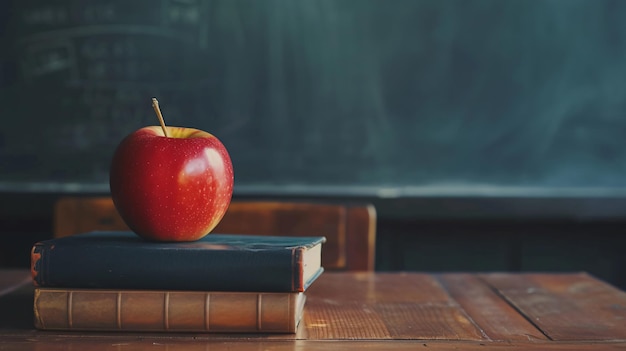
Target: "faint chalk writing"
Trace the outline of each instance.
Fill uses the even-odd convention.
[[[38,76],[60,72],[66,73],[66,79],[75,79],[77,76],[75,51],[70,41],[60,40],[60,41],[44,43],[37,45],[32,45],[26,49],[21,68],[24,76],[29,79]]]

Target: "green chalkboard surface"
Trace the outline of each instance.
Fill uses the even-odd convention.
[[[248,187],[333,187],[451,189],[486,187],[560,189],[626,189],[626,20],[626,0],[321,0],[313,1],[181,0],[13,1],[0,3],[0,188],[107,189],[109,161],[116,144],[134,129],[157,122],[150,105],[153,95],[158,98],[168,125],[196,127],[214,133],[228,147],[235,166],[236,190]]]

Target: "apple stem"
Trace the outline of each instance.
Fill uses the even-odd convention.
[[[156,98],[152,98],[152,105],[155,112],[156,113],[163,131],[166,138],[168,135],[165,124],[162,114],[160,110],[158,101]]]

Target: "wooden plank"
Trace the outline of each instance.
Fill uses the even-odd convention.
[[[514,274],[485,274],[483,278],[533,323],[543,331],[551,339],[559,341],[588,340],[626,340],[626,293],[611,286],[584,273],[572,274]]]
[[[446,350],[454,349],[467,350],[626,350],[626,339],[619,337],[625,328],[626,293],[585,274],[554,275],[546,274],[486,274],[482,275],[446,274],[438,276],[414,273],[326,273],[310,288],[304,321],[296,335],[236,334],[106,333],[46,333],[32,330],[32,320],[26,329],[14,320],[20,315],[32,319],[32,297],[28,291],[17,289],[0,297],[0,303],[6,313],[1,319],[11,323],[4,325],[0,324],[0,350],[108,350],[112,349],[129,350],[275,350],[411,350],[419,349]],[[527,327],[514,317],[500,315],[514,307],[553,340],[518,340],[518,334],[502,340],[490,340],[487,336],[506,332],[496,327],[497,323],[509,323],[522,330]],[[28,272],[24,270],[14,273],[1,272],[0,281],[5,286],[14,286],[9,281],[27,281]],[[502,305],[496,296],[507,300],[510,305]],[[572,332],[584,336],[579,338],[571,337]],[[488,293],[490,286],[495,296]],[[518,332],[509,326],[511,333]]]
[[[487,340],[476,325],[470,320],[462,309],[454,302],[435,278],[426,274],[389,273],[367,274],[344,274],[325,275],[309,289],[305,314],[303,335],[310,339],[404,339]]]
[[[425,350],[456,350],[477,351],[481,350],[530,351],[600,351],[626,350],[626,343],[558,343],[554,342],[527,344],[522,343],[484,342],[444,342],[422,341],[392,340],[366,340],[320,341],[303,340],[281,341],[265,340],[261,337],[255,337],[245,340],[234,340],[196,335],[190,337],[162,336],[158,338],[152,335],[127,337],[123,336],[105,337],[95,335],[91,336],[79,336],[75,335],[62,337],[40,335],[27,337],[12,337],[0,339],[0,350],[25,351],[50,351],[73,350],[108,351],[113,350],[180,351],[216,351],[227,350],[250,351],[291,351],[300,350],[317,351],[340,350],[352,351],[371,350],[402,351]]]
[[[522,341],[546,341],[547,337],[507,302],[480,279],[471,274],[457,273],[459,274],[447,274],[439,275],[438,278],[450,295],[465,311],[469,316],[481,329],[484,334],[493,340]]]
[[[376,229],[376,211],[374,205],[350,206],[346,208],[345,228],[346,234],[346,270],[351,271],[374,271],[375,265]]]

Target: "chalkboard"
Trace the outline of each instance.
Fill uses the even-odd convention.
[[[92,186],[107,188],[109,161],[117,142],[140,126],[157,124],[149,99],[158,97],[167,124],[205,129],[219,137],[231,153],[235,168],[236,187],[336,187],[351,186],[371,188],[479,186],[618,189],[626,187],[626,14],[626,0],[321,0],[313,1],[181,0],[15,1],[0,4],[1,35],[0,70],[0,185],[19,188],[37,184],[76,189]]]

